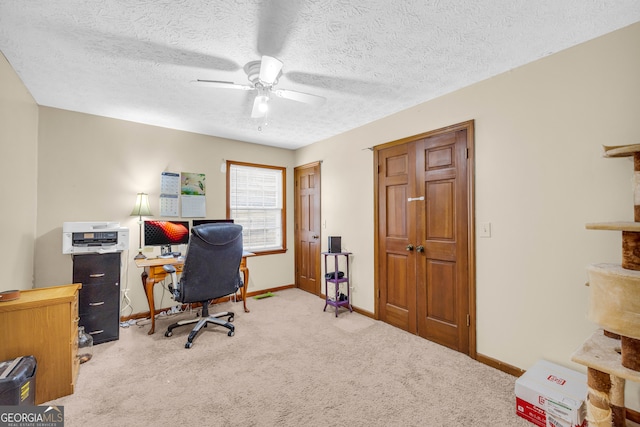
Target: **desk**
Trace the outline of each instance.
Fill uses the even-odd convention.
[[[151,327],[148,333],[150,335],[155,332],[155,308],[153,288],[156,283],[164,280],[167,274],[163,268],[166,265],[173,265],[178,273],[182,271],[184,264],[184,260],[176,258],[156,258],[152,259],[135,259],[136,267],[145,268],[141,275],[142,283],[148,303],[150,311]],[[246,258],[255,254],[248,252],[244,252],[240,264],[240,271],[242,272],[244,280],[244,286],[240,289],[245,313],[249,311],[246,304],[246,290],[248,286],[249,274],[249,270],[246,264]]]

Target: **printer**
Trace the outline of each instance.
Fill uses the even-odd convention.
[[[63,222],[63,229],[62,249],[64,254],[101,253],[119,252],[128,249],[129,245],[129,229],[125,227],[121,227],[119,222]]]

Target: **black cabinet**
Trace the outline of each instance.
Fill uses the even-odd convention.
[[[79,325],[84,327],[86,332],[92,336],[95,344],[119,339],[120,263],[121,253],[73,255],[73,283],[83,283],[79,293]]]

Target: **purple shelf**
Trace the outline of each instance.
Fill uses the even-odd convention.
[[[338,307],[349,307],[350,309],[350,302],[347,300],[341,301],[327,300],[326,303],[331,306]]]
[[[345,256],[346,262],[345,277],[334,279],[329,279],[325,277],[325,306],[323,311],[326,311],[327,306],[335,307],[335,316],[338,317],[338,307],[347,307],[351,313],[353,311],[350,300],[349,269],[349,258],[350,252],[330,253],[332,252],[323,252],[325,268],[325,274],[328,270],[328,265],[327,261],[328,257],[333,256],[334,260],[334,272],[339,271],[339,256]],[[336,298],[339,294],[339,286],[342,282],[347,284],[346,300],[338,301],[329,299],[328,286],[331,282],[335,287],[335,292]]]
[[[331,283],[342,283],[347,282],[350,280],[346,277],[342,277],[344,278],[334,279],[324,279],[328,282]]]

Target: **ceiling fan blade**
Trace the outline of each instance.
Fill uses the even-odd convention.
[[[241,66],[234,61],[226,58],[207,54],[198,51],[167,44],[144,40],[121,34],[86,28],[78,26],[71,31],[67,28],[52,23],[51,30],[65,38],[69,38],[69,42],[75,45],[79,43],[86,48],[106,56],[113,56],[130,60],[147,62],[156,65],[162,65],[169,64],[184,67],[195,67],[208,70],[235,71],[240,70]]]
[[[321,96],[300,92],[291,90],[283,89],[278,89],[271,91],[277,96],[283,98],[316,106],[316,107],[322,105],[326,100],[326,98]]]
[[[200,86],[227,89],[252,90],[255,88],[248,85],[242,85],[231,82],[222,81],[204,80],[199,79],[191,82],[192,83]]]
[[[290,33],[294,28],[304,2],[298,1],[264,0],[259,2],[260,8],[258,15],[258,23],[257,46],[258,52],[262,55],[268,55],[277,56],[286,44]]]
[[[286,76],[288,81],[308,86],[318,87],[328,89],[334,91],[352,93],[356,94],[362,91],[375,92],[380,92],[385,86],[384,82],[377,80],[369,80],[332,75],[307,72],[293,71],[287,71]]]
[[[279,76],[283,66],[283,63],[277,59],[273,57],[264,55],[262,57],[260,69],[259,80],[264,84],[268,86],[273,85]]]

